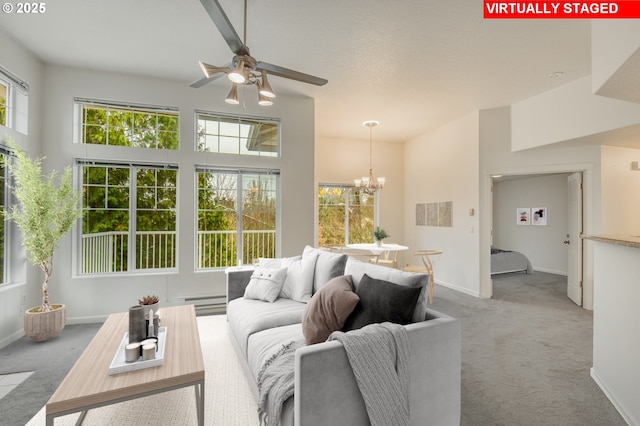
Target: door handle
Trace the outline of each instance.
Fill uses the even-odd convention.
[[[566,240],[562,242],[566,245],[569,245],[570,243],[570,241],[568,240]]]

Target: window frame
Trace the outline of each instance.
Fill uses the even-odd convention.
[[[5,114],[5,123],[0,125],[20,132],[26,135],[28,126],[27,120],[28,108],[27,108],[29,89],[29,84],[24,81],[0,65],[0,83],[6,87]]]
[[[10,221],[2,218],[2,234],[0,238],[2,238],[2,262],[0,276],[0,287],[7,284],[11,283],[11,272],[10,268],[12,251],[10,249],[13,245]],[[5,209],[9,207],[12,203],[11,178],[8,167],[4,166],[0,166],[2,170],[2,175],[0,177],[3,181],[3,190],[2,205],[0,208]],[[8,148],[3,143],[0,147],[0,154],[3,158],[3,163],[7,161],[13,161],[13,156]]]
[[[320,191],[325,188],[340,188],[344,190],[344,229],[344,237],[343,246],[347,246],[349,244],[365,242],[371,242],[369,241],[350,241],[351,232],[350,229],[350,220],[351,198],[353,192],[358,192],[365,193],[361,189],[357,189],[354,184],[324,183],[320,183],[315,196],[320,196]],[[369,194],[373,199],[372,207],[373,211],[371,220],[373,229],[378,225],[379,199],[377,192],[373,194]],[[320,239],[320,211],[321,205],[318,201],[318,215],[317,232],[316,236],[318,240],[318,245],[321,246]]]
[[[195,110],[194,121],[194,134],[196,135],[194,143],[194,151],[200,153],[206,153],[230,155],[236,155],[244,157],[281,158],[281,124],[280,119],[260,117],[223,114],[215,112],[200,110]],[[240,134],[236,135],[226,135],[221,132],[209,135],[213,137],[237,139],[237,151],[232,152],[228,151],[210,150],[200,149],[200,131],[199,124],[201,120],[205,120],[208,118],[213,119],[210,121],[216,121],[225,120],[228,122],[237,121],[239,126],[246,124],[268,124],[276,126],[276,138],[267,140],[273,140],[278,143],[276,149],[272,151],[262,150],[252,151],[245,147],[246,152],[242,152],[243,150],[242,141],[252,139],[248,136],[244,137]],[[202,136],[207,137],[206,129]],[[238,128],[240,133],[241,127]]]
[[[243,264],[252,264],[254,259],[248,259],[246,254],[243,250],[244,244],[236,244],[236,248],[235,255],[236,263],[217,267],[201,267],[199,236],[200,231],[199,224],[199,217],[201,210],[199,206],[200,201],[199,194],[200,189],[199,184],[199,173],[217,173],[231,175],[235,176],[236,181],[235,190],[234,212],[236,218],[235,237],[236,241],[244,241],[245,230],[244,227],[244,190],[245,186],[244,177],[257,175],[264,176],[275,176],[275,181],[274,190],[275,194],[274,207],[275,212],[274,223],[273,252],[268,256],[260,256],[263,257],[275,257],[277,256],[281,235],[281,229],[280,222],[281,212],[280,203],[281,193],[280,170],[276,169],[236,168],[225,168],[202,165],[197,165],[194,176],[195,182],[194,188],[195,192],[195,205],[194,220],[196,224],[194,228],[196,242],[195,247],[194,258],[195,262],[194,267],[196,271],[212,271],[224,269],[228,267],[239,266]],[[244,259],[238,263],[237,259]]]
[[[160,151],[169,151],[174,152],[180,150],[181,135],[180,134],[180,120],[181,118],[179,108],[170,106],[166,106],[120,102],[114,102],[75,97],[74,100],[74,142],[81,145],[139,149],[150,149]],[[155,146],[143,147],[133,145],[109,144],[109,129],[116,126],[110,125],[108,115],[105,126],[107,138],[104,144],[86,143],[84,138],[86,125],[84,121],[84,107],[94,107],[97,109],[101,109],[132,112],[133,114],[137,113],[155,114],[156,120],[154,131],[156,132],[155,139]],[[177,120],[176,132],[178,144],[175,148],[169,148],[159,147],[160,141],[160,131],[158,127],[158,118],[162,115],[173,115]]]
[[[4,80],[2,73],[0,73],[0,86],[6,87],[5,88],[4,115],[5,123],[0,122],[0,124],[8,128],[11,128],[12,122],[12,113],[11,115],[12,108],[12,104],[11,100],[12,92],[11,86],[8,81]]]
[[[180,167],[175,163],[133,162],[128,163],[104,160],[76,159],[78,189],[80,193],[84,195],[85,182],[83,181],[84,167],[126,168],[129,172],[129,179],[127,188],[129,189],[129,201],[127,209],[128,214],[127,233],[127,253],[126,260],[128,269],[119,271],[84,272],[84,248],[83,239],[85,235],[83,230],[84,218],[79,219],[78,234],[76,256],[78,263],[75,270],[78,277],[125,275],[151,275],[177,272],[179,263],[179,218],[180,214],[179,209],[180,196],[179,191],[180,183]],[[176,174],[175,181],[175,206],[174,210],[175,220],[175,232],[173,249],[174,255],[174,266],[158,268],[137,268],[137,240],[138,232],[137,227],[138,205],[138,191],[137,172],[141,169],[175,170]]]

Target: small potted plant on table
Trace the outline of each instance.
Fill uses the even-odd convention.
[[[145,317],[148,317],[150,310],[153,310],[154,314],[157,314],[159,307],[159,298],[155,295],[148,295],[138,300],[139,304],[143,306],[144,312]]]
[[[374,236],[375,244],[379,246],[382,245],[383,240],[386,238],[390,237],[385,230],[380,227],[376,227],[374,231]]]
[[[61,239],[83,214],[79,202],[79,196],[73,189],[71,167],[66,167],[60,176],[59,183],[56,184],[57,171],[53,171],[47,176],[42,175],[41,158],[31,159],[15,143],[12,139],[6,138],[7,145],[15,155],[15,161],[4,162],[14,180],[12,190],[18,204],[9,206],[3,213],[6,219],[14,221],[22,233],[23,243],[30,261],[41,268],[45,276],[42,286],[42,305],[26,310],[24,320],[24,334],[36,342],[45,341],[57,336],[64,328],[66,317],[65,304],[50,304],[49,299],[48,285],[53,269],[53,255]]]

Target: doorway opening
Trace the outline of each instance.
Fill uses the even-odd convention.
[[[583,255],[581,234],[583,225],[582,171],[552,171],[544,172],[491,176],[491,198],[490,241],[492,253],[511,251],[520,263],[527,262],[530,267],[514,265],[514,270],[531,270],[563,276],[567,277],[567,295],[577,306],[583,306]],[[493,274],[498,272],[496,262],[492,262],[489,294],[493,295]],[[504,254],[491,255],[492,260],[505,259]],[[590,287],[585,291],[593,292]]]

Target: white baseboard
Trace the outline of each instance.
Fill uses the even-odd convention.
[[[480,298],[480,296],[479,292],[469,291],[471,290],[446,282],[444,282],[440,280],[435,280],[435,284],[440,285],[465,294],[478,298]],[[437,290],[436,292],[436,298],[437,296]]]
[[[546,268],[543,268],[533,267],[534,272],[543,272],[557,275],[566,276],[568,275],[567,271],[559,271]]]
[[[100,323],[104,322],[107,319],[108,315],[97,316],[93,316],[73,317],[66,317],[66,324],[71,325],[79,324]]]
[[[627,423],[627,424],[632,425],[640,424],[634,421],[629,414],[617,401],[615,397],[601,380],[596,372],[593,367],[590,370],[590,375],[591,377],[614,406],[616,409]]]
[[[24,330],[20,330],[16,332],[11,334],[12,335],[7,336],[1,340],[0,341],[0,349],[1,349],[24,336]]]

